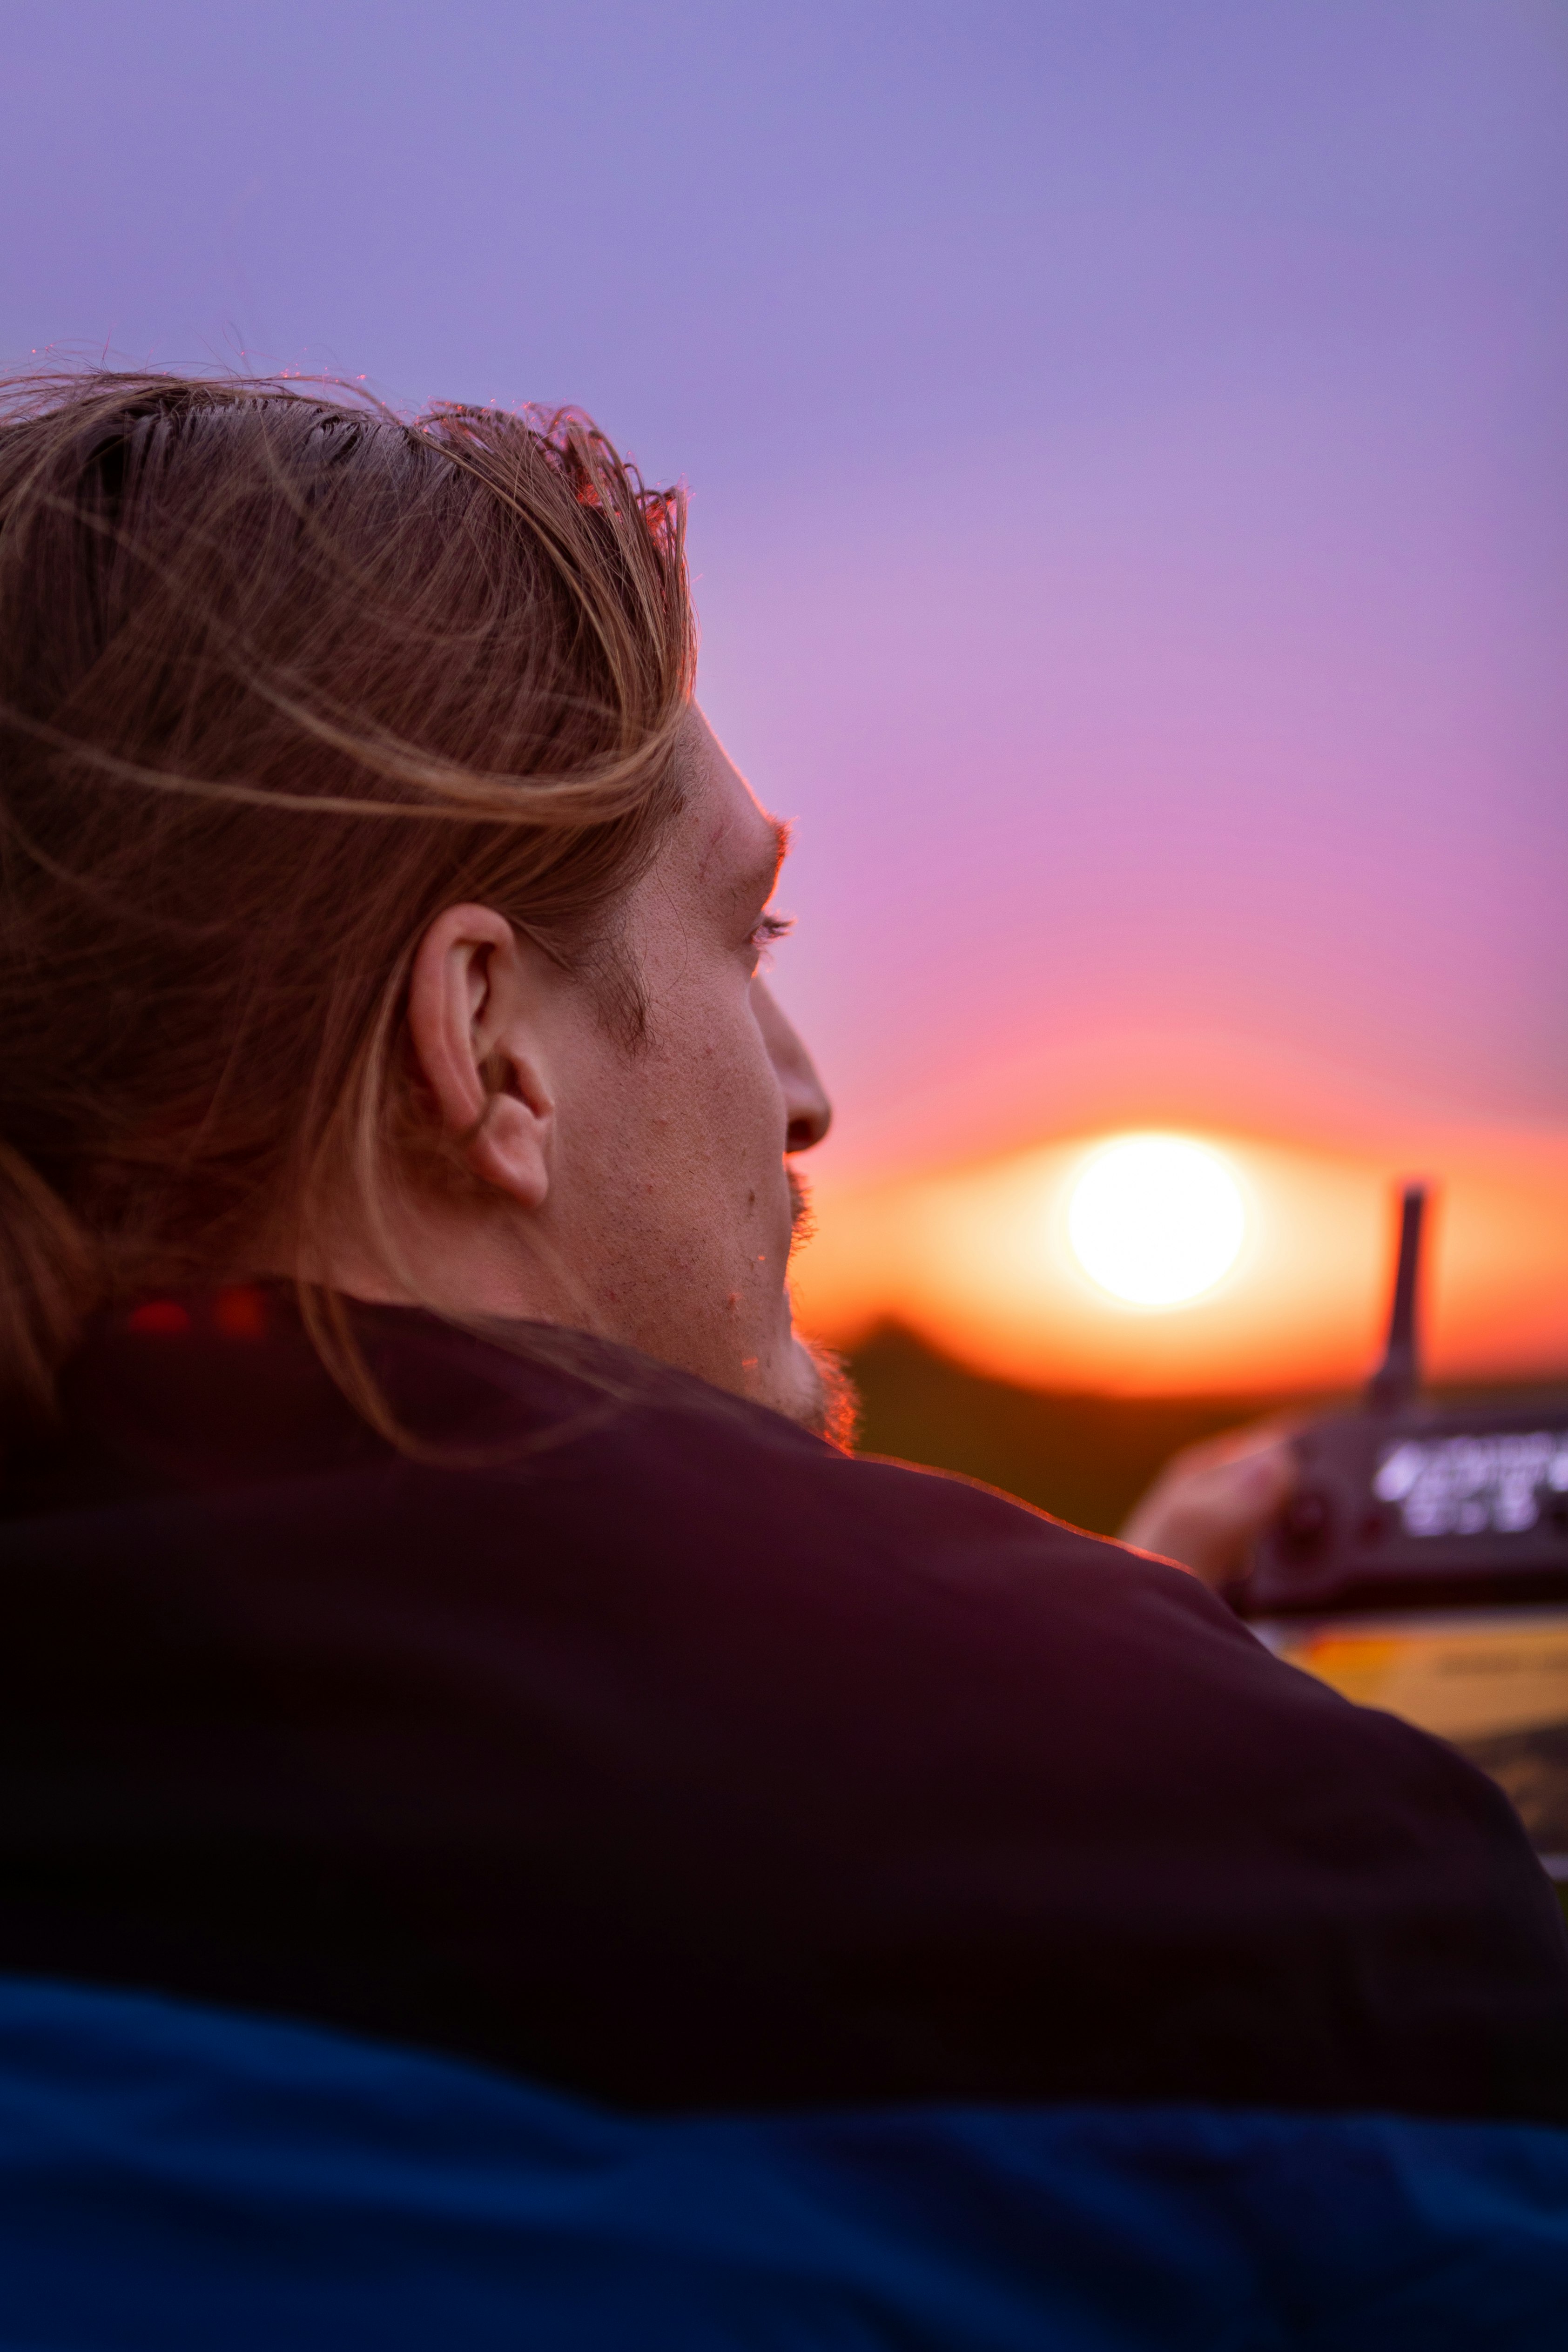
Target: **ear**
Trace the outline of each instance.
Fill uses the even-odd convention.
[[[544,1081],[536,1039],[530,1039],[531,979],[524,952],[505,917],[481,905],[458,905],[438,915],[419,942],[411,974],[407,1016],[412,1050],[445,1135],[458,1146],[472,1174],[530,1208],[541,1207],[549,1190],[554,1107]],[[499,1090],[493,1090],[498,1064],[503,1074]]]

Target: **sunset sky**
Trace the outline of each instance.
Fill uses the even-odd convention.
[[[1545,0],[1081,0],[1081,5],[526,5],[523,0],[198,0],[137,6],[12,0],[0,96],[0,360],[17,367],[47,352],[363,375],[391,400],[582,401],[654,476],[689,482],[707,709],[763,798],[797,822],[777,990],[810,1037],[840,1106],[801,1294],[813,1320],[841,1338],[891,1310],[980,1364],[1068,1386],[1238,1387],[1351,1378],[1373,1345],[1394,1177],[1443,1178],[1431,1328],[1440,1368],[1460,1374],[1568,1368],[1568,10]],[[1061,1254],[1063,1187],[1096,1140],[1143,1128],[1203,1136],[1236,1169],[1251,1222],[1235,1269],[1202,1300],[1150,1313],[1110,1303]]]

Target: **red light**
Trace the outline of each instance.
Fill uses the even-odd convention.
[[[225,1337],[245,1339],[256,1339],[264,1337],[267,1327],[266,1303],[260,1292],[252,1286],[237,1286],[221,1290],[214,1303],[214,1321],[216,1328]]]
[[[157,1299],[145,1302],[132,1310],[128,1318],[128,1328],[139,1336],[172,1337],[188,1335],[193,1326],[188,1309],[174,1300]]]

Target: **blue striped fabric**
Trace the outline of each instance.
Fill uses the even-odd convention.
[[[1304,2348],[1562,2352],[1568,2344],[1568,2134],[1535,2126],[1191,2108],[919,2109],[669,2120],[616,2116],[467,2065],[317,2030],[143,1996],[0,1979],[0,2347],[15,2352],[341,2352],[362,2346],[381,2352],[1055,2352]]]

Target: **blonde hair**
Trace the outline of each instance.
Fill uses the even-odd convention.
[[[489,904],[600,990],[606,1015],[635,1034],[640,999],[616,950],[615,912],[679,802],[671,752],[692,688],[694,650],[679,494],[650,489],[579,412],[513,415],[444,404],[410,422],[339,385],[104,373],[0,385],[0,1427],[48,1416],[57,1373],[93,1307],[179,1282],[221,1281],[302,1257],[329,1203],[350,1203],[374,1243],[386,1238],[386,1144],[411,1104],[403,1010],[413,950],[441,907],[468,898]],[[374,1419],[384,1418],[337,1311],[317,1300],[309,1317],[335,1371]]]

